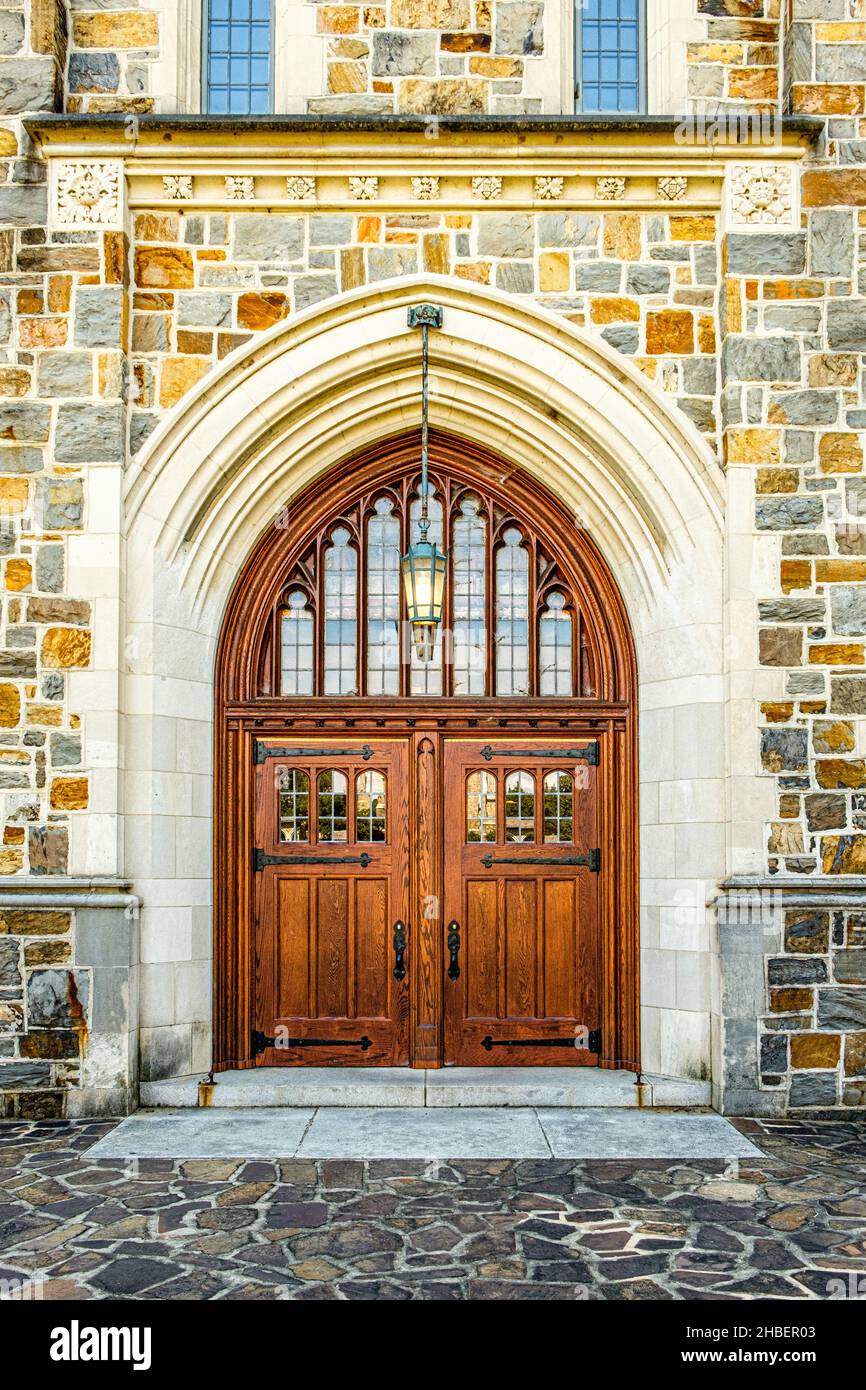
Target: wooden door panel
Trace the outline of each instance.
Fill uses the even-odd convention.
[[[574,1045],[600,1029],[600,952],[597,787],[598,764],[582,756],[599,748],[595,740],[558,740],[548,751],[539,740],[507,739],[483,745],[465,740],[445,741],[445,918],[458,923],[460,976],[445,979],[445,1063],[468,1065],[596,1065],[599,1052]],[[496,783],[485,782],[485,821],[470,811],[473,773],[487,773]],[[562,773],[571,778],[571,792],[545,795],[545,786],[563,787]],[[513,773],[522,772],[520,799],[515,799]]]
[[[393,977],[393,933],[396,920],[408,921],[409,872],[407,746],[400,740],[376,740],[350,747],[300,738],[289,747],[257,741],[255,847],[257,912],[255,1005],[257,1065],[335,1065],[399,1064],[408,1061],[408,984]],[[356,782],[370,770],[385,778],[385,839],[364,839],[370,828],[355,812]],[[338,802],[332,794],[335,771],[345,779],[346,797]]]

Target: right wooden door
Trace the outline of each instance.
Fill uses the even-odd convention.
[[[599,899],[600,860],[597,803],[599,743],[591,738],[546,740],[503,737],[494,741],[446,740],[444,765],[445,889],[445,1063],[453,1065],[597,1065],[601,1022]]]

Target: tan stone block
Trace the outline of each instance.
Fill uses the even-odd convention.
[[[189,356],[166,357],[162,363],[160,377],[159,402],[162,407],[167,409],[176,404],[208,371],[211,365],[210,358]]]
[[[849,1076],[866,1075],[866,1031],[861,1032],[853,1032],[845,1034],[844,1061],[845,1074]]]
[[[341,61],[328,63],[328,91],[332,93],[360,93],[367,91],[368,79],[368,67],[363,61]]]
[[[817,558],[815,562],[816,583],[851,583],[862,582],[866,577],[866,560],[854,559]]]
[[[847,721],[815,721],[812,731],[814,748],[817,752],[826,753],[837,753],[852,752],[855,748],[856,742],[853,725]]]
[[[591,300],[590,308],[590,320],[594,323],[639,322],[640,317],[640,307],[638,302],[624,297],[598,297]]]
[[[773,101],[778,98],[778,72],[776,68],[761,67],[733,68],[728,75],[728,95],[732,98],[754,102]]]
[[[387,20],[386,8],[377,6],[367,6],[363,12],[363,19],[364,27],[372,29],[381,28],[385,27]]]
[[[4,128],[0,128],[0,156],[11,155],[16,155],[18,148],[18,141],[14,131]]]
[[[173,243],[179,240],[179,216],[174,213],[143,212],[136,214],[134,222],[134,234],[136,242],[156,242]]]
[[[177,329],[177,347],[178,353],[195,355],[210,354],[213,350],[213,343],[214,337],[213,332],[206,330]]]
[[[21,591],[27,588],[32,582],[32,568],[30,562],[26,558],[20,557],[11,559],[7,562],[5,580],[6,588],[11,591]]]
[[[46,940],[26,943],[24,955],[25,967],[29,968],[38,966],[57,965],[69,963],[72,958],[70,944],[64,941],[57,941]]]
[[[12,874],[20,872],[23,867],[23,850],[5,849],[0,851],[0,874]]]
[[[848,473],[859,472],[863,466],[863,449],[858,434],[851,432],[831,432],[822,436],[819,442],[819,460],[822,473]]]
[[[801,701],[799,705],[800,712],[804,714],[818,714],[826,712],[826,701]]]
[[[70,931],[71,923],[70,913],[64,911],[13,909],[6,909],[0,911],[0,933],[19,936],[46,935],[64,935]]]
[[[491,79],[521,78],[523,74],[523,60],[507,57],[472,56],[469,61],[469,72]]]
[[[492,9],[491,0],[475,0],[475,24],[477,29],[487,32],[492,32]]]
[[[770,1005],[772,1013],[784,1013],[810,1011],[813,1006],[813,991],[809,988],[786,987],[770,989]]]
[[[792,113],[797,114],[834,115],[854,115],[863,113],[866,108],[866,87],[859,84],[807,84],[795,83],[792,89]]]
[[[369,52],[369,44],[364,40],[349,38],[340,38],[331,41],[329,45],[329,55],[333,57],[356,59],[367,56]]]
[[[760,707],[762,715],[770,723],[781,723],[786,722],[792,717],[794,708],[793,702],[763,702]]]
[[[804,852],[804,840],[802,827],[798,824],[786,821],[771,822],[767,848],[769,854],[796,855]]]
[[[809,647],[809,663],[824,665],[862,665],[864,660],[864,644],[851,643],[847,644],[839,643],[820,643]]]
[[[74,628],[54,627],[45,632],[42,642],[42,660],[44,665],[51,668],[84,668],[89,665],[91,654],[91,635],[88,631]]]
[[[803,636],[801,631],[796,628],[769,627],[759,629],[759,660],[761,665],[777,667],[798,666],[801,662]]]
[[[664,310],[655,313],[651,312],[647,314],[647,352],[654,355],[668,354],[689,355],[694,351],[694,319],[690,312],[682,310]]]
[[[375,93],[388,94],[393,94],[394,88],[393,82],[380,79],[373,79],[372,88]]]
[[[32,703],[27,705],[26,712],[26,721],[28,725],[39,726],[60,726],[63,721],[63,713],[62,708],[54,704],[44,704]]]
[[[541,292],[551,292],[568,291],[570,283],[570,260],[568,252],[543,252],[539,258],[539,286]]]
[[[641,253],[641,218],[633,213],[605,214],[603,222],[603,238],[605,254],[616,259],[629,260],[639,260]]]
[[[832,835],[823,837],[821,843],[823,873],[850,874],[866,874],[866,836],[861,835],[847,836]]]
[[[21,348],[47,348],[64,346],[67,340],[68,326],[67,318],[21,318],[18,324],[18,339]]]
[[[762,468],[756,472],[756,493],[763,494],[795,493],[798,489],[800,478],[799,472],[795,469],[781,468],[766,469]]]
[[[744,46],[740,43],[702,43],[695,42],[687,44],[687,62],[692,63],[718,63],[727,66],[743,62],[745,54]]]
[[[345,291],[362,286],[366,281],[363,250],[360,246],[341,249],[340,258],[341,290]]]
[[[455,265],[454,272],[457,277],[477,283],[490,284],[491,263],[487,262],[465,262]]]
[[[3,843],[7,845],[20,845],[24,843],[25,837],[25,830],[23,826],[5,825],[3,833]]]
[[[27,506],[29,487],[27,476],[0,476],[0,513],[21,513]]]
[[[780,562],[780,579],[782,591],[787,594],[797,590],[803,590],[811,588],[812,580],[811,562],[807,559],[785,559]]]
[[[159,28],[157,14],[140,10],[126,11],[90,12],[73,15],[73,36],[75,45],[81,48],[124,49],[157,48],[159,43]]]
[[[447,214],[444,219],[446,227],[454,229],[467,229],[472,227],[472,218],[471,214]]]
[[[362,243],[378,243],[381,237],[382,223],[382,218],[374,216],[359,216],[357,222],[357,240]]]
[[[857,360],[854,355],[825,353],[813,355],[808,360],[808,384],[812,387],[844,387],[857,385]]]
[[[866,24],[855,22],[818,22],[815,27],[815,33],[816,41],[820,43],[861,43],[866,41]]]
[[[86,777],[57,777],[52,780],[50,792],[50,804],[53,809],[70,810],[82,810],[87,808],[88,802],[88,782]]]
[[[0,686],[0,727],[7,728],[15,727],[19,722],[21,710],[21,702],[20,691],[15,685],[3,682]]]
[[[56,274],[49,276],[48,287],[48,308],[51,313],[68,313],[71,302],[72,276],[67,274]]]
[[[104,256],[104,281],[109,284],[128,284],[129,275],[128,262],[128,240],[125,234],[121,232],[107,232],[103,234]]]
[[[26,395],[30,387],[31,379],[29,372],[23,369],[0,367],[0,397],[13,398]]]
[[[739,333],[742,328],[742,308],[741,281],[729,277],[725,282],[724,306],[725,310],[725,328],[727,333]]]
[[[846,168],[832,170],[813,170],[804,173],[802,177],[802,200],[804,207],[816,207],[836,205],[854,207],[866,206],[866,168]]]
[[[446,78],[440,79],[406,78],[400,82],[400,109],[406,114],[482,114],[486,112],[490,84],[481,78]]]
[[[20,315],[38,315],[43,313],[44,307],[44,299],[41,289],[28,287],[18,291],[16,298],[16,312]]]
[[[701,314],[698,318],[698,351],[704,354],[713,354],[716,350],[716,335],[715,322],[711,315]]]
[[[240,296],[237,303],[237,319],[239,327],[255,331],[266,329],[282,319],[289,313],[290,305],[286,294],[279,292],[247,293]]]
[[[841,1053],[841,1037],[837,1034],[804,1033],[791,1035],[791,1066],[796,1069],[831,1069],[838,1065]]]
[[[779,813],[782,818],[787,819],[797,819],[800,813],[800,798],[792,794],[785,794],[780,796],[779,805]]]
[[[470,12],[468,0],[391,0],[391,25],[396,28],[415,28],[448,31],[469,29],[470,23]]]
[[[423,261],[425,270],[432,273],[448,275],[450,271],[450,240],[447,233],[429,233],[423,237]]]
[[[354,6],[338,6],[322,5],[317,7],[316,16],[316,27],[318,33],[329,33],[344,34],[357,32],[359,28],[359,9]]]
[[[842,759],[824,758],[816,760],[815,767],[818,784],[822,789],[859,788],[866,785],[866,762],[862,759]]]
[[[680,242],[687,241],[714,241],[716,234],[716,225],[714,216],[686,215],[672,215],[669,219],[671,240]]]
[[[161,289],[166,288],[192,288],[194,284],[193,260],[189,251],[184,248],[174,247],[135,247],[134,268],[135,284],[140,287]]]

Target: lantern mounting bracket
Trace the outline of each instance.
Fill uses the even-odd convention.
[[[444,314],[441,306],[429,304],[418,304],[410,307],[408,311],[408,327],[415,328],[423,325],[440,329],[443,325]]]

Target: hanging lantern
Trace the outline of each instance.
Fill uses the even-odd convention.
[[[443,320],[442,307],[424,304],[411,307],[408,316],[409,327],[422,327],[422,434],[419,539],[402,558],[401,565],[408,617],[417,654],[421,661],[430,662],[434,655],[437,628],[442,619],[447,567],[447,552],[441,552],[429,538],[429,489],[427,477],[428,445],[428,327],[441,328]]]

